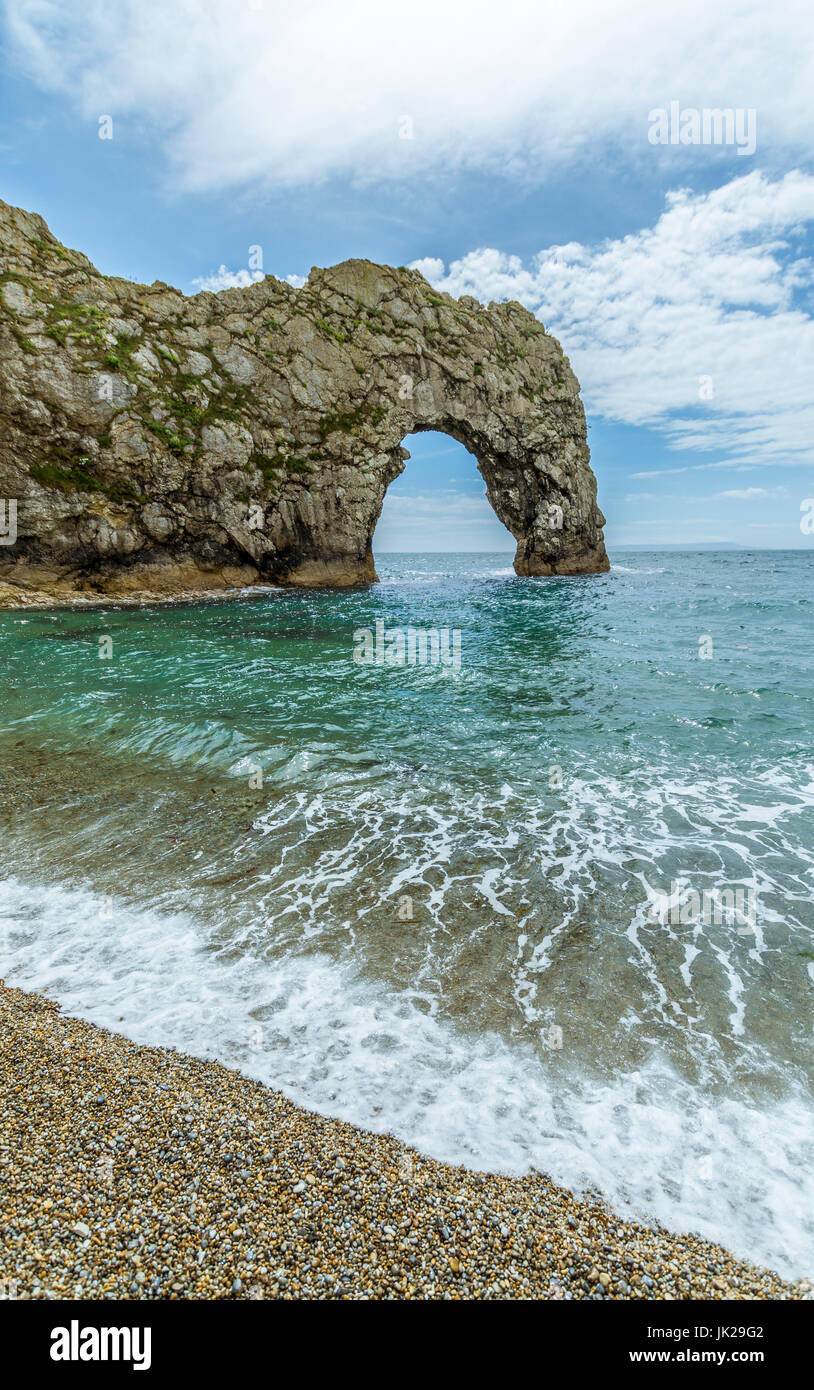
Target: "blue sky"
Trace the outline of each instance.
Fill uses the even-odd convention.
[[[521,300],[560,339],[581,382],[609,546],[725,542],[751,546],[812,547],[808,499],[814,498],[814,157],[814,12],[807,0],[709,5],[698,0],[656,13],[645,0],[574,0],[566,7],[530,0],[413,2],[405,9],[356,0],[333,4],[304,0],[291,12],[276,0],[116,0],[6,0],[0,111],[1,197],[41,213],[61,240],[84,251],[102,271],[148,282],[163,279],[190,293],[249,280],[249,247],[261,247],[263,271],[299,281],[311,268],[354,256],[418,267],[450,293]],[[414,457],[389,492],[375,542],[378,549],[507,549],[513,542],[489,509],[474,461],[456,442],[430,434],[406,443]],[[695,143],[693,120],[712,108],[743,113],[732,140],[711,124],[706,143]],[[672,120],[678,143],[654,144],[658,110]],[[99,138],[109,116],[113,138]]]

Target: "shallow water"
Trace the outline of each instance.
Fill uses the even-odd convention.
[[[520,581],[504,556],[378,556],[379,587],[347,594],[272,591],[223,602],[130,610],[105,607],[0,614],[4,855],[0,918],[0,957],[7,982],[50,991],[70,1010],[140,1039],[216,1056],[281,1087],[305,1104],[396,1135],[441,1158],[520,1172],[532,1163],[573,1188],[592,1184],[619,1206],[714,1238],[787,1274],[814,1273],[811,1040],[814,981],[814,656],[811,645],[814,559],[808,552],[617,553],[608,576]],[[374,630],[458,629],[461,665],[358,664],[359,629]],[[727,908],[740,889],[743,913]]]

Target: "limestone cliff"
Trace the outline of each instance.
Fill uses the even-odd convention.
[[[591,573],[608,568],[578,383],[556,340],[519,303],[481,304],[436,293],[418,272],[355,260],[312,272],[300,290],[269,276],[249,287],[188,297],[161,282],[146,287],[100,274],[83,255],[63,248],[38,216],[0,204],[0,533],[0,603],[74,595],[170,595],[262,582],[345,585],[375,581],[371,541],[387,486],[405,467],[404,436],[425,429],[444,431],[475,454],[493,509],[517,539],[515,569],[522,575]],[[7,533],[16,501],[16,541]]]

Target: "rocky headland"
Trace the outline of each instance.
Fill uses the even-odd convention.
[[[371,541],[387,487],[405,467],[404,436],[422,430],[442,430],[475,454],[493,510],[518,541],[514,567],[520,575],[583,574],[608,569],[578,381],[557,342],[523,306],[439,295],[417,271],[352,259],[328,269],[313,269],[302,289],[268,276],[247,287],[188,297],[166,284],[141,285],[100,274],[85,256],[60,244],[39,216],[0,203],[0,605],[87,598],[172,598],[257,584],[353,585],[376,580]]]

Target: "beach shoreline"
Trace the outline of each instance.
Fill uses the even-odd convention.
[[[17,1299],[543,1299],[810,1299],[811,1283],[785,1281],[694,1235],[677,1235],[619,1217],[597,1197],[576,1197],[536,1171],[519,1178],[457,1168],[421,1155],[393,1138],[305,1110],[280,1093],[216,1062],[144,1045],[62,1013],[56,1001],[4,985],[0,990],[0,1229],[0,1284]]]
[[[267,581],[255,571],[233,571],[227,575],[217,574],[205,576],[198,572],[192,575],[158,571],[154,569],[146,575],[142,570],[126,582],[104,581],[79,583],[58,580],[52,577],[44,580],[26,581],[7,575],[0,568],[0,611],[88,609],[101,606],[131,608],[147,606],[170,606],[209,600],[229,600],[253,592],[261,594],[286,587],[279,581]]]

